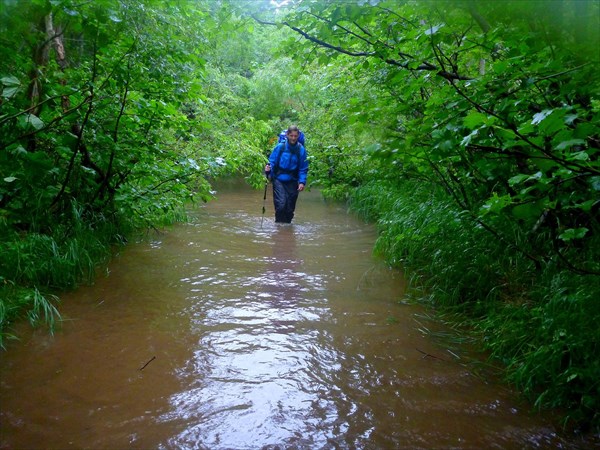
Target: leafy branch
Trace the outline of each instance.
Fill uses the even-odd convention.
[[[410,61],[400,61],[393,58],[389,58],[377,51],[355,51],[336,45],[329,43],[326,41],[311,35],[307,32],[287,21],[282,21],[280,24],[260,19],[256,15],[252,15],[255,21],[263,25],[277,26],[284,25],[302,36],[306,39],[316,44],[321,47],[333,50],[339,53],[354,57],[375,57],[390,65],[400,67],[407,70],[416,72],[423,71],[429,71],[436,72],[437,75],[448,80],[469,80],[472,78],[441,69],[437,65],[424,61],[415,67],[413,67]],[[374,46],[374,44],[361,37],[360,39]],[[401,56],[408,56],[403,52],[397,52]],[[350,35],[357,35],[344,29]]]

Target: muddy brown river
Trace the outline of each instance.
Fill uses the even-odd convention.
[[[549,415],[535,413],[503,384],[478,376],[463,355],[428,335],[422,308],[403,301],[405,287],[403,276],[372,256],[376,229],[347,213],[343,205],[324,202],[317,191],[301,193],[293,226],[275,226],[269,192],[266,217],[261,218],[262,193],[239,185],[222,186],[214,202],[191,209],[189,223],[177,225],[124,248],[92,286],[85,286],[61,296],[62,323],[53,336],[42,329],[16,328],[20,339],[1,354],[0,449],[469,449],[587,448],[587,444],[561,436]]]

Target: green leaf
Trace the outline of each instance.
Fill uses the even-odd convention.
[[[550,171],[558,167],[558,163],[551,159],[543,156],[536,152],[535,157],[532,161],[535,166],[543,172]]]
[[[532,121],[531,120],[531,124],[536,125],[538,124],[544,120],[550,115],[551,115],[554,110],[543,110],[542,112],[535,114]]]
[[[526,123],[519,126],[518,130],[521,135],[525,135],[526,136],[534,132],[535,128],[534,127],[531,123]]]
[[[571,139],[569,140],[560,142],[556,147],[556,150],[563,150],[567,148],[569,148],[575,145],[581,145],[586,143],[583,139]]]
[[[594,205],[599,201],[597,200],[591,199],[579,204],[573,206],[587,213],[589,213],[592,209]]]
[[[28,152],[23,156],[28,162],[31,168],[35,168],[38,167],[42,169],[48,170],[53,167],[53,162],[48,155],[44,152],[40,151],[34,152]]]
[[[566,230],[557,237],[562,240],[567,242],[576,239],[580,239],[584,237],[589,230],[588,228],[583,227],[581,228],[571,228]]]
[[[425,31],[425,35],[427,35],[427,36],[436,34],[444,25],[443,24],[439,24],[439,25],[432,26]]]
[[[493,65],[493,71],[498,75],[499,75],[505,72],[509,69],[510,65],[509,61],[503,60],[502,60],[495,62]]]
[[[17,146],[12,147],[14,146],[9,147],[8,150],[12,155],[17,156],[23,156],[27,154],[27,150],[21,145],[15,145]]]
[[[573,161],[587,161],[590,159],[588,154],[584,151],[578,151],[580,152],[575,152],[569,155],[567,159]]]
[[[20,126],[24,129],[28,129],[32,127],[37,130],[41,129],[45,126],[43,122],[36,116],[32,114],[25,114],[27,115],[20,116],[18,120]]]
[[[19,91],[21,87],[21,83],[19,79],[11,75],[0,78],[0,80],[4,87],[2,91],[2,96],[5,98],[11,98]]]
[[[11,98],[19,91],[20,87],[7,87],[2,90],[2,97],[7,98],[7,99]]]
[[[21,86],[21,83],[19,79],[11,75],[3,77],[0,80],[4,86],[10,87]]]
[[[530,179],[530,175],[524,174],[519,174],[517,175],[512,177],[508,180],[509,186],[513,187],[516,185],[520,184],[529,179]]]
[[[512,209],[512,215],[519,219],[526,220],[537,219],[543,211],[545,205],[543,201],[538,201],[540,202],[528,203],[514,206]]]
[[[461,146],[468,146],[473,138],[478,135],[478,130],[474,130],[468,135],[463,138],[461,142]]]
[[[498,194],[494,192],[491,198],[488,199],[485,204],[481,207],[480,212],[481,215],[485,215],[491,213],[497,213],[512,203],[511,196],[507,194],[502,196],[498,196]]]
[[[4,180],[5,182],[10,183],[16,180],[17,180],[17,178],[13,176],[9,176],[11,177],[5,177]]]
[[[484,114],[477,111],[471,111],[464,119],[464,125],[471,130],[480,126],[486,124],[488,117]]]
[[[374,143],[369,145],[368,145],[363,149],[365,153],[374,153],[378,152],[381,148],[381,145],[378,143]]]
[[[562,129],[566,128],[566,124],[564,122],[564,117],[567,111],[560,109],[562,110],[545,110],[540,113],[534,115],[534,117],[531,123],[534,125],[538,125],[539,131],[546,136],[550,136]]]
[[[495,132],[498,137],[504,140],[512,140],[516,138],[516,135],[514,131],[496,126],[493,127],[493,128]]]

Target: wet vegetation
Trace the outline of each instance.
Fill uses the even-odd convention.
[[[484,348],[505,367],[506,377],[540,407],[559,407],[567,412],[564,425],[597,430],[600,423],[600,302],[600,163],[599,3],[580,0],[532,1],[409,1],[385,0],[269,2],[100,0],[92,3],[63,0],[0,0],[0,323],[3,340],[10,336],[10,324],[26,315],[33,322],[57,320],[56,302],[61,291],[92,280],[95,272],[110,256],[111,249],[143,230],[182,219],[187,202],[210,200],[211,180],[231,174],[243,175],[254,188],[262,186],[261,168],[279,130],[293,121],[305,131],[311,160],[310,184],[331,198],[341,200],[379,226],[376,248],[393,265],[404,268],[430,308],[457,311]]]

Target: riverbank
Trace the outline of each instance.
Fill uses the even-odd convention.
[[[110,219],[105,216],[90,217],[74,214],[51,228],[44,231],[35,229],[27,232],[19,232],[14,229],[0,229],[2,236],[0,256],[0,349],[4,348],[7,340],[13,338],[11,326],[15,321],[28,320],[32,326],[46,326],[51,333],[60,316],[57,306],[59,299],[59,293],[93,282],[99,269],[107,264],[116,249],[122,247],[134,236],[146,232],[147,228],[133,217],[120,217],[114,216]],[[171,210],[161,215],[157,214],[153,219],[154,226],[164,226],[184,220],[185,215],[183,211]]]
[[[504,369],[506,381],[515,386],[538,408],[560,408],[567,411],[562,425],[578,433],[600,433],[600,329],[597,325],[600,320],[600,276],[575,273],[558,260],[547,261],[542,267],[536,267],[526,254],[535,251],[535,244],[525,235],[515,237],[520,249],[509,246],[436,192],[434,186],[409,182],[396,186],[379,183],[363,185],[352,194],[350,204],[355,211],[377,224],[379,234],[375,248],[390,264],[407,270],[415,288],[421,290],[422,302],[439,311],[459,313],[465,327]],[[575,250],[591,253],[599,251],[597,247]]]

